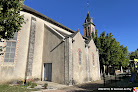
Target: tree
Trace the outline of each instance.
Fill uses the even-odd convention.
[[[94,41],[96,46],[99,50],[101,43],[100,45],[100,41],[98,37],[98,31],[96,30],[95,34],[94,38],[95,36]]]
[[[92,30],[92,34],[91,38],[94,39],[95,39],[95,35],[93,31]]]
[[[20,15],[20,11],[22,10],[21,6],[22,8],[23,2],[25,0],[1,0],[0,3],[0,42],[2,39],[6,39],[7,40],[14,37],[14,33],[19,31],[20,30],[22,26],[20,26],[24,23],[24,19],[23,15]],[[4,47],[0,47],[0,51],[2,51],[2,48]]]
[[[125,67],[127,66],[129,62],[128,55],[128,50],[126,46],[125,48],[122,44],[121,46],[120,43],[114,38],[113,37],[112,33],[108,34],[110,33],[105,34],[105,32],[103,32],[99,35],[101,36],[99,38],[97,34],[98,33],[96,29],[96,31],[94,41],[96,46],[99,50],[99,57],[101,68],[102,69],[103,69],[103,65],[106,65],[107,66],[107,70],[109,65],[116,66],[121,66]],[[108,69],[107,72],[108,74]]]
[[[100,44],[100,48],[97,49],[99,49],[100,59],[101,64],[104,64],[105,66],[106,62],[104,56],[105,58],[105,32],[103,32],[100,34],[100,38],[99,38],[101,46]]]
[[[133,52],[130,52],[129,55],[130,60],[134,60],[134,58],[138,59],[138,49]]]
[[[121,57],[121,62],[122,60],[121,65],[125,68],[128,66],[129,62],[129,57],[128,48],[123,46],[122,44],[121,46],[120,46],[122,50]]]

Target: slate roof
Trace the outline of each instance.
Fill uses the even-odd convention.
[[[59,23],[48,17],[44,15],[29,7],[25,5],[22,6],[23,10],[21,10],[32,14],[38,17],[51,23],[55,25],[68,31],[72,33],[76,32],[67,27]]]
[[[73,38],[79,31],[79,30],[74,33],[69,36]]]
[[[90,24],[93,24],[95,27],[95,23],[94,25],[91,17],[90,16],[89,12],[88,11],[84,24],[83,25],[84,27]]]
[[[69,35],[67,34],[66,34],[63,32],[59,31],[55,29],[55,30],[65,37]]]
[[[89,13],[88,11],[87,16],[85,20],[85,23],[90,22],[91,22],[91,18]],[[87,20],[87,21],[86,22],[86,20]]]
[[[77,30],[76,32],[69,28],[61,24],[46,16],[31,8],[25,5],[22,6],[23,10],[22,11],[30,13],[40,18],[53,24],[59,27],[68,31],[72,33],[72,35],[68,35],[64,33],[57,30],[55,30],[64,36],[67,37],[71,36],[69,37],[74,37],[78,32]],[[88,40],[88,38],[83,36],[82,35],[83,39]],[[90,17],[89,14],[87,14],[88,18]]]

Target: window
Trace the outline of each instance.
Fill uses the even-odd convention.
[[[92,54],[93,60],[93,66],[95,64],[94,59],[94,54]]]
[[[90,27],[88,27],[88,29],[89,37],[91,35],[90,31]]]
[[[81,51],[79,51],[79,64],[81,64]]]
[[[88,32],[90,30],[89,26],[88,28]]]
[[[17,31],[14,35],[14,38],[6,41],[6,48],[5,53],[4,62],[14,62],[15,53],[16,47],[17,35]]]
[[[86,34],[87,37],[87,28],[85,28]]]

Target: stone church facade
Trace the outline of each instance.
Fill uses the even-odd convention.
[[[3,50],[4,54],[0,56],[0,82],[6,82],[14,80],[36,79],[36,78],[40,80],[45,81],[45,80],[63,84],[72,85],[72,84],[83,83],[90,81],[100,80],[100,72],[99,57],[98,50],[95,45],[93,40],[88,38],[91,36],[92,31],[95,32],[95,26],[93,23],[92,19],[88,13],[84,23],[83,25],[84,27],[84,36],[81,35],[79,31],[74,31],[51,19],[44,15],[36,11],[29,7],[24,5],[21,14],[24,15],[25,22],[22,26],[22,30],[17,33],[15,33],[15,37],[13,39],[7,40],[8,41],[4,40],[0,43],[1,46],[5,46],[7,47]]]

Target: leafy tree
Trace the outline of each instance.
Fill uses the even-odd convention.
[[[1,0],[0,3],[0,42],[2,39],[6,39],[7,40],[14,37],[14,33],[19,31],[21,28],[22,27],[21,24],[23,24],[24,20],[24,19],[23,15],[20,15],[20,12],[22,8],[20,7],[23,5],[23,1],[25,0]],[[2,51],[2,48],[4,47],[0,47],[0,51]]]
[[[96,29],[95,35],[94,38],[95,36],[94,41],[98,49],[100,48],[101,44],[100,43],[100,39],[98,37],[98,33]]]
[[[134,58],[138,59],[138,49],[133,52],[130,52],[129,55],[130,60],[134,60]]]
[[[93,31],[92,32],[92,37],[90,38],[95,39],[95,35]]]
[[[126,46],[125,48],[122,44],[121,46],[120,43],[114,38],[113,37],[112,33],[108,34],[110,33],[105,34],[105,32],[103,32],[99,35],[101,36],[99,38],[97,34],[98,33],[96,29],[96,31],[94,41],[96,45],[96,46],[99,50],[99,57],[101,68],[102,69],[103,69],[103,65],[106,65],[107,66],[107,70],[109,65],[115,66],[113,65],[117,66],[121,66],[125,67],[127,66],[129,62],[128,55],[128,50]]]
[[[105,32],[102,32],[99,39],[100,41],[100,45],[101,43],[99,50],[100,58],[101,64],[105,64],[104,65],[106,64],[105,57],[105,43],[106,45],[105,40]]]
[[[121,46],[120,46],[122,50],[121,57],[121,62],[122,60],[121,64],[124,68],[128,66],[129,61],[129,57],[128,54],[129,56],[128,52],[128,48],[123,46],[122,44]]]

